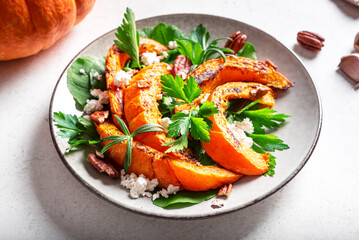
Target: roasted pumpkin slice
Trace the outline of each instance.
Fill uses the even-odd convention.
[[[112,45],[107,54],[105,70],[106,72],[106,81],[108,90],[112,89],[112,90],[116,89],[114,82],[114,78],[117,72],[123,69],[127,61],[131,59],[128,54],[121,51],[116,45]],[[165,46],[158,42],[152,39],[146,38],[140,38],[139,51],[140,55],[145,52],[156,52],[159,56],[165,51],[170,50]]]
[[[243,176],[242,174],[237,174],[217,166],[206,166],[198,165],[193,162],[182,161],[177,159],[170,159],[169,163],[179,181],[180,181],[184,189],[191,191],[205,191],[218,188],[225,184],[233,183]]]
[[[161,97],[162,93],[161,83],[161,76],[164,75],[170,74],[170,65],[163,63],[158,64],[154,64],[140,70],[132,79],[132,84],[125,90],[124,99],[124,108],[125,116],[131,132],[143,125],[152,123],[159,124],[162,116],[158,108],[158,101]],[[169,148],[162,145],[175,139],[168,138],[164,132],[150,132],[137,135],[134,137],[139,141],[157,150],[163,152]],[[185,151],[169,153],[170,156],[181,158],[185,160],[194,158],[193,154],[188,150]]]
[[[260,154],[255,152],[250,148],[240,142],[228,128],[226,119],[223,113],[227,108],[228,100],[239,98],[253,100],[262,99],[260,103],[270,107],[274,106],[275,98],[275,93],[268,87],[258,83],[232,82],[221,85],[214,90],[209,97],[208,100],[214,103],[219,109],[219,113],[210,116],[209,118],[213,123],[212,128],[210,131],[210,142],[208,143],[203,142],[202,146],[209,156],[215,161],[225,168],[237,173],[241,173],[247,175],[260,175],[268,171],[269,154]]]
[[[272,87],[280,89],[285,89],[293,85],[292,83],[284,76],[275,70],[272,65],[268,65],[260,61],[242,57],[235,57],[227,56],[225,63],[222,58],[207,61],[192,71],[187,77],[194,77],[200,86],[202,91],[202,94],[200,98],[204,96],[204,94],[209,92],[218,86],[228,82],[257,82]]]
[[[150,179],[157,178],[159,182],[159,187],[167,188],[171,184],[175,186],[181,186],[178,180],[173,171],[170,167],[169,162],[172,158],[163,153],[160,152],[137,141],[133,141],[132,152],[132,157],[131,164],[129,168],[129,172],[132,173],[132,172],[138,175],[143,174]],[[127,142],[121,142],[112,147],[107,150],[106,154],[121,167],[123,168],[124,162],[127,146]],[[100,139],[110,136],[123,135],[113,123],[105,122],[101,124],[97,124],[97,130],[100,136]],[[109,140],[102,143],[103,146],[109,143]]]

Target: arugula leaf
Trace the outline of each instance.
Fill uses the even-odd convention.
[[[199,162],[203,165],[206,166],[212,165],[216,165],[217,163],[214,161],[212,159],[205,151],[201,145],[202,144],[198,141],[190,141],[189,143],[189,147],[193,150],[197,157]]]
[[[53,117],[55,124],[55,126],[60,129],[57,133],[60,137],[65,138],[69,138],[69,141],[70,147],[65,150],[69,151],[81,144],[96,144],[100,142],[98,139],[99,137],[97,133],[96,129],[93,123],[89,121],[82,117],[78,117],[75,115],[65,114],[61,112],[54,112]]]
[[[139,34],[136,30],[135,15],[133,11],[129,8],[127,8],[124,17],[122,25],[118,27],[117,32],[115,34],[118,40],[114,40],[116,46],[122,51],[126,53],[131,57],[132,61],[136,66],[136,67],[141,68],[139,57]]]
[[[275,135],[261,134],[246,134],[253,139],[253,141],[264,149],[268,151],[282,150],[289,149],[289,147],[288,145],[283,143],[283,141],[276,136]]]
[[[237,56],[245,57],[255,60],[257,60],[256,52],[255,48],[251,43],[247,42],[246,42],[243,48],[239,51],[238,50]]]
[[[167,198],[161,197],[153,201],[153,202],[156,206],[161,207],[167,209],[175,209],[187,207],[206,201],[216,196],[218,192],[218,190],[208,190],[210,191],[200,192],[180,191],[175,195],[171,195]]]
[[[120,119],[116,114],[115,117],[122,130],[122,132],[126,135],[113,136],[109,136],[102,139],[101,140],[102,142],[107,141],[111,141],[111,142],[105,145],[101,151],[102,154],[106,152],[109,148],[115,145],[124,141],[127,141],[127,147],[125,156],[124,167],[125,172],[128,172],[129,167],[131,164],[132,155],[132,151],[133,137],[139,134],[150,132],[163,132],[163,128],[161,125],[157,124],[145,124],[138,128],[130,134],[130,132],[127,127],[124,121]]]
[[[154,27],[147,27],[140,30],[139,29],[139,33],[140,37],[143,37],[150,38],[157,41],[166,46],[168,46],[169,41],[175,41],[175,39],[180,39],[186,37],[186,35],[179,29],[176,26],[172,25],[167,25],[163,23],[159,23]]]
[[[105,74],[105,59],[92,56],[85,56],[76,59],[69,68],[67,72],[67,86],[70,92],[77,103],[83,108],[86,104],[87,99],[92,99],[96,98],[90,94],[90,89],[99,89],[104,90],[106,89]]]

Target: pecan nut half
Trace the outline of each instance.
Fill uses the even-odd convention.
[[[228,40],[225,45],[225,47],[232,49],[234,52],[234,54],[238,53],[244,46],[246,42],[247,38],[247,36],[239,31],[236,32],[229,37],[233,40],[232,41]]]
[[[231,193],[233,189],[233,187],[231,183],[227,185],[223,185],[220,189],[217,195],[219,197],[223,196],[228,197]]]
[[[192,65],[192,63],[190,59],[189,58],[182,55],[178,55],[174,61],[173,67],[172,70],[172,75],[174,76],[179,75],[184,79],[188,78],[187,77],[187,75]]]
[[[297,40],[300,45],[310,50],[316,51],[320,51],[323,46],[324,46],[323,42],[326,40],[318,34],[307,31],[299,31],[297,35]]]
[[[116,178],[120,177],[120,171],[116,166],[105,159],[101,159],[94,153],[89,153],[88,156],[88,158],[90,162],[98,172],[102,173],[105,172],[112,178]]]

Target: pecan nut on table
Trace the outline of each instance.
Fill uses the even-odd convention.
[[[320,51],[323,46],[324,46],[323,42],[326,40],[318,34],[307,31],[299,31],[297,35],[297,40],[300,45],[310,50],[316,51]]]

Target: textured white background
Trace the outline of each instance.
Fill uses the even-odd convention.
[[[275,1],[255,0],[205,0],[198,1],[190,0],[172,1],[156,0],[148,1],[140,0],[134,1],[98,0],[92,12],[66,36],[49,49],[29,58],[0,63],[0,125],[1,130],[0,147],[0,239],[178,239],[305,239],[359,239],[359,176],[358,172],[359,160],[358,152],[359,146],[359,91],[352,90],[352,83],[336,71],[340,58],[353,51],[353,38],[359,30],[359,9],[341,0],[305,0],[297,1],[279,0]],[[146,217],[113,206],[97,197],[82,186],[64,166],[57,154],[51,140],[48,121],[48,112],[51,94],[59,76],[73,56],[95,38],[118,26],[127,5],[134,10],[138,19],[170,13],[203,13],[229,17],[255,26],[271,34],[299,55],[312,75],[319,88],[323,103],[324,117],[322,132],[317,146],[310,160],[299,174],[281,190],[263,201],[240,211],[208,219],[181,221]],[[317,54],[303,49],[296,45],[296,33],[301,30],[316,31],[326,38],[324,50]]]

